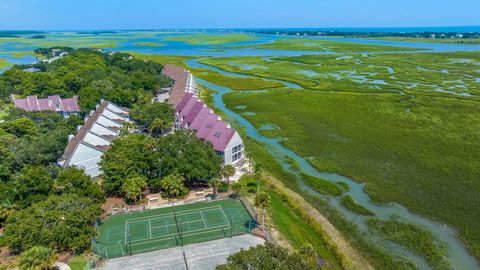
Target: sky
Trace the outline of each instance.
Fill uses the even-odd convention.
[[[0,30],[85,30],[118,29],[163,29],[186,28],[299,28],[308,27],[317,28],[340,27],[404,27],[427,26],[462,26],[480,25],[480,0],[312,0],[148,0],[0,0]]]

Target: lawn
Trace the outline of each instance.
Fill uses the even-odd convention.
[[[68,265],[70,266],[71,270],[86,270],[87,263],[87,259],[82,255],[80,255],[74,257],[68,261]]]
[[[289,38],[287,39],[279,39],[269,43],[250,45],[245,45],[235,46],[231,48],[252,48],[259,49],[282,50],[314,51],[325,52],[325,51],[342,52],[372,52],[395,51],[411,51],[420,50],[415,48],[401,47],[377,45],[373,45],[347,42],[341,42],[326,40],[320,40],[301,38]]]
[[[195,45],[218,45],[231,43],[245,41],[256,40],[256,37],[244,34],[200,34],[197,33],[193,34],[181,34],[168,36],[164,36],[164,40],[175,41],[179,41],[189,43]]]

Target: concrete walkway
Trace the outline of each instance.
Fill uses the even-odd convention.
[[[240,236],[185,246],[183,249],[185,253],[186,263],[188,266],[188,270],[209,270],[214,269],[217,265],[225,263],[229,255],[238,252],[241,248],[245,249],[265,243],[263,239],[252,235],[243,235]],[[99,267],[99,269],[108,270],[115,270],[119,269],[136,270],[186,270],[185,260],[183,256],[181,246],[176,248],[161,250],[153,252],[135,255],[130,257],[125,257],[108,260],[103,267]]]

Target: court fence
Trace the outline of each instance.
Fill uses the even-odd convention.
[[[250,234],[258,225],[255,219],[248,213],[250,218],[247,222],[244,218],[241,223],[237,222],[232,222],[233,213],[225,215],[226,223],[219,226],[212,225],[212,227],[206,225],[205,230],[198,230],[194,232],[185,231],[181,228],[186,224],[180,224],[180,229],[176,215],[181,213],[173,214],[175,219],[176,227],[172,234],[141,240],[131,239],[128,224],[125,228],[125,236],[121,240],[106,242],[104,238],[100,241],[96,238],[92,238],[91,245],[93,252],[103,259],[109,259],[133,255],[182,246],[186,244],[192,244],[233,237],[245,234]],[[109,233],[118,228],[114,227],[109,227]],[[99,223],[94,226],[98,232]],[[243,207],[247,208],[244,201],[242,203]],[[149,234],[152,234],[151,229]]]

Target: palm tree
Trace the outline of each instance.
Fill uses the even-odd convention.
[[[230,182],[229,178],[233,176],[235,173],[235,168],[231,165],[226,165],[221,169],[221,173],[222,177],[226,177],[227,179],[227,185],[230,186]]]
[[[172,198],[177,198],[187,193],[188,191],[186,187],[185,186],[185,179],[181,176],[177,174],[170,174],[163,178],[160,182],[160,188],[162,191],[162,196],[168,196],[170,203]]]
[[[214,178],[210,180],[208,184],[213,188],[214,194],[214,198],[218,197],[217,196],[217,190],[219,185],[221,184],[221,180],[218,178]]]
[[[265,212],[265,208],[267,208],[270,204],[270,196],[265,192],[260,192],[255,198],[255,206],[262,209],[262,230],[266,229],[265,228],[265,218],[264,220]]]
[[[56,256],[52,249],[44,247],[36,246],[38,247],[33,247],[27,250],[20,255],[19,260],[19,269],[50,269],[53,265],[56,260]]]
[[[254,167],[254,179],[256,180],[257,190],[257,194],[259,194],[260,190],[260,182],[262,178],[262,174],[263,168],[261,164],[260,163],[256,163]]]
[[[158,137],[162,134],[164,129],[165,129],[166,124],[163,120],[159,118],[155,118],[149,126],[148,129],[150,133],[151,133],[153,137]]]
[[[235,196],[235,198],[238,198],[239,196],[239,194],[243,188],[242,184],[241,184],[238,182],[234,182],[231,187],[234,192]]]

